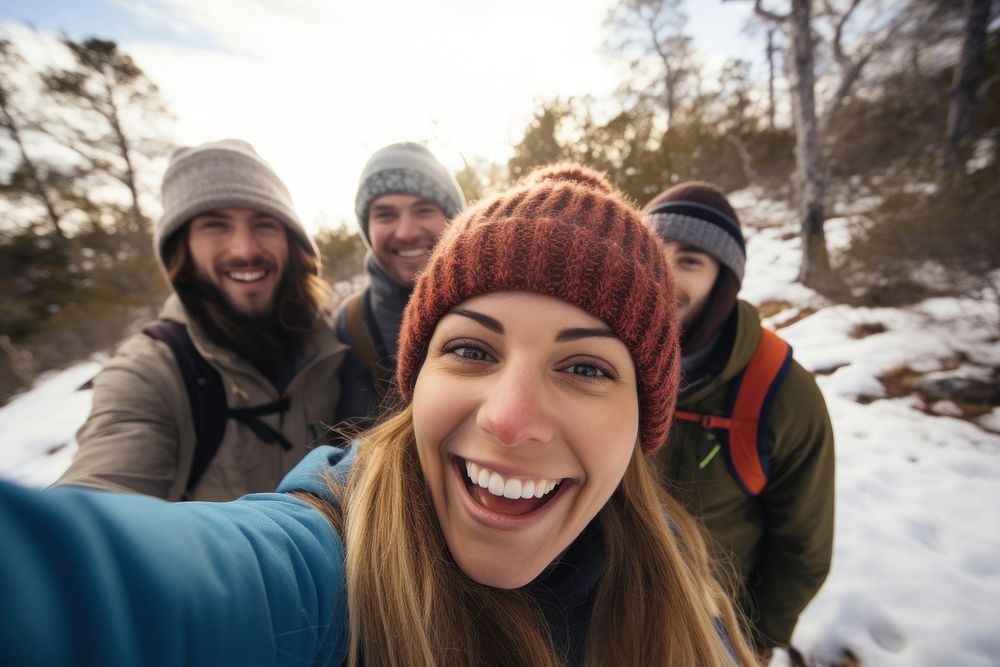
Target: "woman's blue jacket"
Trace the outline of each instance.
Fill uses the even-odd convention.
[[[38,492],[0,481],[0,665],[340,665],[344,660],[347,642],[347,614],[342,542],[323,514],[285,492],[303,490],[328,498],[326,474],[344,478],[353,463],[354,454],[325,446],[314,451],[288,475],[276,493],[250,495],[230,503],[169,503],[153,498],[63,487]]]

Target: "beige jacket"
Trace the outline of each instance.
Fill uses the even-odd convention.
[[[127,339],[94,380],[93,404],[89,417],[77,434],[79,450],[72,464],[56,484],[74,484],[116,491],[136,492],[172,500],[183,498],[194,454],[195,434],[186,388],[172,352],[166,344],[140,332]],[[291,398],[290,410],[282,415],[267,415],[261,418],[295,445],[289,452],[260,440],[245,424],[229,420],[219,449],[189,499],[219,501],[230,500],[248,493],[273,491],[286,473],[317,443],[323,440],[341,395],[338,373],[346,348],[324,324],[307,339],[301,354],[301,367],[284,392]],[[186,324],[196,349],[222,374],[229,408],[256,406],[278,400],[278,390],[247,362],[209,340],[195,323],[190,322],[176,293],[167,299],[160,316]]]

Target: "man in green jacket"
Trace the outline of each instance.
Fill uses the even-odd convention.
[[[834,435],[824,400],[811,374],[792,359],[772,386],[752,386],[751,374],[744,374],[763,337],[757,309],[738,298],[747,254],[737,215],[720,188],[705,182],[685,182],[669,188],[644,208],[663,243],[677,283],[679,312],[683,325],[682,356],[683,381],[677,409],[687,419],[676,419],[665,445],[655,457],[668,486],[710,533],[725,578],[732,574],[735,596],[751,624],[755,643],[763,657],[775,647],[788,646],[799,616],[825,580],[830,567],[834,520]],[[730,431],[703,416],[729,417],[736,384],[742,376],[748,378],[739,392],[770,397],[758,413],[765,422],[753,458],[762,489],[740,477],[740,463],[732,455]]]
[[[154,248],[173,290],[156,325],[127,339],[93,382],[92,412],[77,434],[79,452],[59,483],[146,494],[166,499],[231,500],[248,493],[273,491],[282,479],[325,434],[340,396],[339,370],[346,350],[328,324],[330,289],[320,277],[317,249],[295,213],[287,187],[248,143],[231,139],[175,150],[162,183],[163,214],[154,227]],[[189,353],[179,354],[171,342],[180,337]]]

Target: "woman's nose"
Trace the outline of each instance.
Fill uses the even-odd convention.
[[[508,364],[500,373],[480,407],[477,417],[478,426],[493,437],[499,444],[511,447],[535,443],[539,444],[551,441],[555,433],[555,424],[553,419],[551,401],[547,393],[547,385],[544,374],[513,364]]]

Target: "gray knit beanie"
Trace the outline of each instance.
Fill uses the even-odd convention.
[[[163,255],[164,245],[170,236],[193,218],[207,211],[230,207],[245,208],[272,215],[287,226],[309,252],[318,257],[316,246],[306,232],[294,210],[288,190],[269,165],[258,155],[250,144],[241,140],[227,139],[191,147],[181,147],[174,151],[162,182],[161,195],[163,214],[154,228],[154,247],[161,264],[166,264]]]
[[[713,184],[699,181],[689,181],[672,187],[655,198],[644,209],[659,237],[664,240],[690,244],[704,250],[733,272],[737,280],[741,285],[744,274],[746,259],[746,248],[737,215],[720,189]]]
[[[355,208],[359,225],[365,238],[369,240],[368,221],[369,208],[375,199],[385,194],[408,194],[419,197],[438,206],[450,221],[467,205],[464,196],[457,182],[426,147],[410,142],[404,142],[390,145],[379,150],[369,160],[362,171],[356,197]]]

